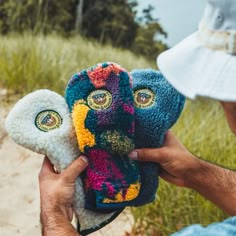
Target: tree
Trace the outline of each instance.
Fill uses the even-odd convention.
[[[7,0],[1,0],[0,5],[0,33],[3,34],[7,33],[9,26],[7,24],[7,13],[5,9],[3,7],[4,4],[6,4]]]
[[[133,9],[137,1],[120,0],[116,1],[108,0],[96,0],[98,1],[90,0],[86,0],[84,6],[84,11],[82,28],[85,36],[90,37],[97,39],[102,43],[110,42],[116,46],[130,47],[135,37],[138,28],[138,24],[135,20],[135,13]]]
[[[78,33],[80,33],[82,29],[83,17],[83,12],[84,0],[78,0],[78,2],[76,8],[76,14],[75,31]]]
[[[110,43],[117,47],[127,48],[132,50],[136,53],[153,59],[158,54],[166,48],[166,45],[157,40],[157,35],[167,36],[157,19],[153,18],[152,14],[154,8],[150,5],[143,11],[143,15],[137,20],[137,13],[136,9],[137,5],[137,0],[119,0],[115,1],[111,0],[65,0],[61,1],[55,0],[0,0],[0,33],[30,31],[35,34],[41,33],[46,34],[56,32],[65,35],[70,35],[75,32],[89,38],[93,38],[101,43]]]
[[[158,40],[158,36],[162,36],[167,37],[167,34],[163,29],[156,18],[153,18],[152,13],[154,9],[154,7],[150,5],[145,9],[143,11],[143,15],[138,19],[139,25],[139,26],[134,42],[132,46],[132,50],[136,53],[147,57],[152,60],[156,58],[161,52],[167,49],[167,45]]]
[[[62,32],[67,32],[73,29],[74,27],[72,23],[74,21],[72,13],[73,1],[67,0],[68,1],[46,0],[17,0],[19,1],[11,0],[5,0],[0,2],[0,18],[3,23],[4,21],[5,30],[1,29],[1,31],[10,32],[21,32],[25,30],[29,30],[35,33],[48,33],[53,31]]]

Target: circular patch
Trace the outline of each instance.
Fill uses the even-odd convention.
[[[40,130],[46,132],[48,132],[55,129],[59,128],[62,124],[62,119],[60,115],[55,111],[51,110],[46,110],[41,112],[36,116],[35,123],[36,127]]]
[[[134,92],[134,102],[136,107],[139,108],[146,108],[152,106],[154,102],[155,96],[155,94],[149,89],[139,89]]]
[[[92,109],[97,110],[104,110],[110,107],[112,103],[112,97],[111,93],[106,90],[96,90],[92,92],[91,92],[88,97],[87,100],[88,104]]]

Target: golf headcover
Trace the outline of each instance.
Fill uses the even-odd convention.
[[[66,92],[66,100],[72,113],[72,117],[76,132],[80,151],[89,158],[89,164],[87,168],[83,179],[85,187],[86,199],[86,208],[102,212],[112,211],[115,209],[120,209],[128,205],[132,205],[131,202],[138,197],[140,189],[140,174],[138,164],[134,161],[128,158],[128,153],[134,149],[134,102],[130,77],[128,73],[118,65],[114,63],[103,63],[83,71],[73,76],[69,82]]]
[[[13,107],[6,120],[6,129],[15,142],[31,150],[41,154],[47,155],[51,162],[59,171],[63,171],[70,163],[78,157],[80,153],[78,147],[76,138],[69,110],[64,98],[58,94],[49,90],[39,90],[24,97]],[[85,196],[81,179],[78,177],[76,181],[76,190],[73,205],[74,210],[79,221],[80,229],[80,233],[84,235],[95,231],[102,227],[114,219],[121,211],[119,211],[107,214],[96,213],[85,209]]]
[[[85,176],[84,175],[86,202],[86,208],[102,212],[117,209],[126,206],[139,206],[150,202],[154,200],[158,185],[158,165],[153,163],[134,163],[127,158],[127,154],[134,148],[133,143],[133,134],[135,131],[135,148],[149,147],[152,148],[161,146],[166,132],[177,120],[180,115],[184,105],[185,98],[174,89],[165,79],[160,72],[152,70],[137,70],[132,72],[132,82],[128,73],[118,65],[114,63],[103,63],[74,75],[70,81],[66,90],[66,100],[72,113],[73,120],[77,135],[80,151],[89,157],[90,163]]]
[[[165,134],[173,125],[176,122],[180,115],[184,106],[185,101],[185,97],[176,91],[168,82],[159,71],[157,71],[150,69],[145,69],[141,70],[135,70],[131,72],[132,79],[133,83],[132,82],[135,106],[135,148],[156,148],[162,146]],[[138,196],[133,203],[136,206],[145,204],[154,200],[158,185],[158,165],[155,163],[141,162],[143,163],[138,162],[141,178],[141,188]]]

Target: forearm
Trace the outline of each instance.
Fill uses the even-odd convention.
[[[72,225],[66,216],[58,209],[59,210],[53,210],[47,211],[41,210],[41,215],[40,215],[42,227],[42,236],[63,236],[67,235],[74,236],[79,236],[79,234]]]
[[[198,159],[196,159],[197,164],[195,168],[189,171],[186,177],[187,181],[186,182],[186,186],[195,190],[208,199],[218,206],[226,212],[231,215],[236,215],[236,172],[215,165]]]

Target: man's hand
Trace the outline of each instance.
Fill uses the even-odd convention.
[[[76,233],[75,235],[79,235],[74,230],[70,223],[72,219],[73,215],[72,207],[72,203],[75,192],[75,180],[82,172],[87,166],[88,162],[86,157],[82,156],[75,160],[66,170],[59,174],[55,172],[54,168],[50,162],[47,157],[45,157],[39,176],[40,197],[41,203],[41,220],[43,231],[43,236],[52,235],[65,235],[59,233],[70,233],[70,235],[74,235],[71,233]]]
[[[164,147],[153,149],[145,149],[135,150],[129,154],[130,158],[140,161],[149,161],[159,163],[161,167],[160,176],[165,180],[178,186],[188,187],[197,191],[202,195],[213,202],[230,215],[236,215],[236,172],[218,166],[199,159],[189,152],[174,136],[169,130],[165,136]]]
[[[161,168],[160,176],[165,180],[169,182],[178,186],[183,186],[188,187],[188,176],[190,172],[197,168],[200,164],[200,160],[193,155],[180,143],[170,131],[168,131],[165,137],[164,144],[163,148],[149,149],[145,149],[135,150],[129,154],[129,158],[135,159],[139,161],[145,161],[156,162],[160,164]]]

